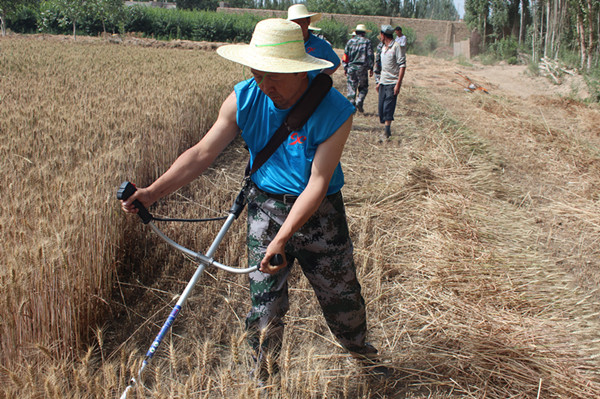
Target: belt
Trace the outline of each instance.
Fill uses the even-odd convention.
[[[294,195],[286,194],[274,194],[266,192],[262,192],[270,198],[284,203],[285,204],[292,204],[297,200],[298,196]]]
[[[267,192],[260,189],[253,183],[256,189],[256,190],[270,198],[284,203],[285,204],[292,204],[297,200],[298,196],[289,194],[276,194]],[[332,198],[340,193],[340,191],[337,192],[326,196],[326,198]]]
[[[298,196],[287,194],[274,194],[266,192],[261,190],[264,194],[270,198],[284,203],[285,204],[292,204],[297,200]],[[332,198],[340,192],[338,191],[337,193],[331,194],[326,196],[325,198]]]

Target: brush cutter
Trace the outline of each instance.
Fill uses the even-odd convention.
[[[464,87],[465,91],[470,92],[481,91],[487,94],[489,94],[489,92],[482,86],[473,81],[467,76],[458,72],[454,73],[461,77],[467,82],[464,84],[460,84],[462,83],[456,82],[462,87]]]
[[[246,204],[245,186],[237,196],[224,224],[208,250],[205,254],[195,252],[178,244],[168,237],[152,223],[152,220],[170,220],[168,219],[158,219],[153,217],[143,204],[136,200],[133,204],[138,209],[138,213],[144,224],[149,224],[153,231],[169,244],[175,248],[188,255],[198,262],[198,266],[193,276],[187,285],[173,309],[156,337],[147,352],[144,360],[136,378],[132,377],[129,384],[123,393],[120,398],[125,399],[128,393],[141,379],[142,373],[152,358],[158,347],[167,333],[205,268],[209,266],[214,266],[228,272],[239,274],[245,274],[257,270],[257,266],[246,268],[237,268],[225,265],[215,261],[212,257],[233,221],[238,218]],[[120,200],[126,200],[136,191],[136,187],[130,182],[125,182],[121,184],[116,196]],[[277,254],[271,258],[270,264],[275,265],[279,265],[284,262],[281,254]]]

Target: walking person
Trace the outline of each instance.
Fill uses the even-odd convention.
[[[288,7],[288,15],[287,19],[296,23],[301,27],[303,36],[306,53],[314,57],[326,60],[334,64],[330,67],[323,70],[309,71],[309,76],[313,77],[320,72],[323,72],[329,75],[333,74],[339,67],[341,63],[340,59],[333,49],[330,43],[323,38],[318,37],[312,33],[309,28],[312,22],[315,22],[321,19],[322,13],[309,13],[304,4],[296,4]]]
[[[344,180],[340,159],[351,128],[354,108],[342,94],[332,87],[301,129],[292,133],[251,176],[247,190],[248,266],[259,266],[259,270],[249,274],[251,306],[245,322],[255,361],[254,376],[263,382],[278,371],[277,362],[283,339],[284,317],[288,310],[288,277],[296,260],[314,289],[329,328],[341,345],[362,363],[368,371],[385,376],[389,372],[386,367],[372,362],[377,350],[366,342],[367,329],[365,303],[357,276],[341,190]],[[250,44],[226,45],[216,50],[222,57],[250,68],[253,77],[237,84],[222,105],[216,122],[199,142],[179,156],[167,171],[148,187],[139,189],[121,205],[126,212],[137,213],[132,203],[137,200],[147,207],[162,197],[189,183],[204,172],[224,149],[239,135],[248,145],[251,164],[313,81],[306,72],[330,67],[331,63],[305,54],[301,29],[298,25],[283,19],[266,19],[256,25]],[[277,266],[270,265],[271,258],[277,254],[283,255],[283,263]]]
[[[377,49],[375,74],[376,82],[376,90],[379,96],[378,107],[378,112],[380,121],[384,126],[384,131],[380,141],[388,140],[391,135],[391,124],[394,119],[394,114],[397,101],[397,97],[400,91],[406,68],[406,55],[393,37],[394,30],[391,25],[382,25],[380,32],[380,44]]]
[[[365,37],[366,32],[372,32],[363,24],[358,24],[354,31],[354,36],[347,42],[342,59],[344,68],[344,72],[347,77],[347,97],[353,105],[355,105],[359,112],[364,112],[363,106],[365,98],[368,92],[368,78],[373,76],[374,56],[372,45],[370,40]]]

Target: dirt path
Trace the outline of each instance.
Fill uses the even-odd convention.
[[[376,114],[376,94],[372,85],[367,98],[365,114],[356,115],[353,135],[359,143],[350,143],[349,152],[357,153],[371,147],[373,159],[365,158],[366,170],[384,166],[379,182],[363,171],[358,185],[384,187],[376,199],[377,204],[386,204],[385,198],[404,199],[415,186],[427,190],[429,196],[439,196],[451,210],[453,223],[469,225],[445,245],[469,246],[475,255],[471,261],[450,255],[449,267],[440,260],[447,248],[442,247],[432,255],[438,259],[435,273],[445,274],[441,268],[451,268],[454,262],[477,266],[482,257],[501,255],[509,270],[493,276],[488,283],[496,289],[512,279],[521,279],[533,301],[550,312],[541,311],[536,319],[561,320],[546,331],[557,336],[563,334],[563,344],[575,351],[583,364],[588,364],[594,376],[600,367],[596,355],[600,349],[600,249],[600,182],[600,107],[575,100],[575,94],[587,94],[578,78],[561,87],[553,85],[545,79],[526,76],[526,66],[463,66],[454,62],[409,55],[408,69],[400,96],[390,142],[382,144],[376,143],[381,131]],[[427,219],[428,203],[404,208],[401,200],[391,211],[412,213],[412,223],[421,224]],[[464,91],[465,80],[455,72],[461,73],[488,90],[489,94]],[[422,261],[422,253],[412,260],[409,247],[397,255],[405,260],[407,269]],[[336,86],[345,94],[343,74],[336,73]],[[410,241],[402,235],[412,232],[401,227],[396,239]],[[465,212],[474,218],[459,223]],[[478,279],[476,266],[468,279]],[[508,297],[512,289],[510,285],[501,290]],[[489,233],[496,238],[489,241],[480,238]],[[479,238],[466,244],[468,234]],[[496,301],[482,292],[483,301]],[[460,278],[451,272],[446,277],[452,280]]]
[[[585,98],[589,95],[586,84],[581,76],[564,75],[562,85],[556,85],[546,78],[539,76],[532,76],[528,71],[528,65],[510,65],[503,63],[497,65],[487,66],[476,64],[466,66],[443,60],[414,56],[411,70],[412,74],[407,76],[407,83],[427,87],[431,85],[444,87],[449,86],[454,86],[458,88],[465,85],[465,80],[455,73],[458,72],[467,76],[494,94],[527,99],[532,96],[541,95],[552,95],[564,97]]]

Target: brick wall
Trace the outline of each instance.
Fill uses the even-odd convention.
[[[395,26],[409,27],[414,30],[417,42],[422,42],[429,35],[434,36],[437,40],[439,46],[453,46],[453,43],[469,39],[471,34],[465,23],[456,21],[443,21],[394,17],[372,16],[367,16],[340,14],[331,14],[323,13],[322,19],[333,19],[339,22],[346,24],[350,30],[360,23],[372,22],[377,25],[388,24]],[[287,18],[287,11],[271,10],[242,9],[238,8],[219,7],[217,11],[222,12],[242,14],[243,13],[252,13],[268,17]]]

